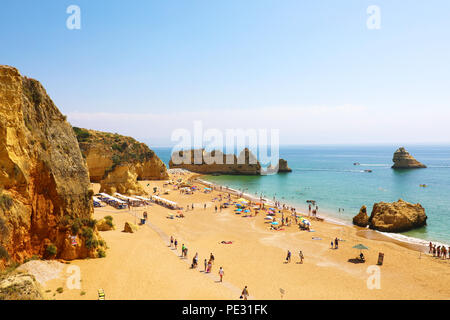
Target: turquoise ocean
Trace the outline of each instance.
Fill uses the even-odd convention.
[[[273,200],[273,196],[279,201],[305,211],[307,207],[306,200],[316,200],[320,213],[340,222],[350,224],[353,216],[357,214],[362,205],[366,205],[370,214],[373,204],[380,201],[391,202],[400,198],[412,203],[419,203],[424,207],[428,217],[427,226],[397,235],[389,235],[410,242],[435,241],[450,244],[450,146],[431,146],[405,145],[406,149],[419,161],[427,165],[427,169],[391,170],[393,153],[399,146],[288,146],[280,147],[280,157],[286,159],[293,172],[266,176],[233,176],[225,175],[204,177],[205,180],[258,196]],[[168,165],[172,148],[153,148],[158,156]],[[428,187],[420,187],[423,183]],[[372,172],[365,172],[369,168]]]

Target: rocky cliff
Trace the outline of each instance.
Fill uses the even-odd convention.
[[[194,172],[204,174],[218,174],[241,175],[255,175],[268,174],[282,172],[289,172],[293,171],[288,167],[286,159],[279,159],[279,164],[273,168],[270,164],[265,172],[256,157],[247,147],[237,155],[224,153],[216,150],[208,152],[203,149],[196,149],[185,151],[174,152],[169,163],[169,168],[182,168]]]
[[[205,174],[212,174],[216,173],[220,174],[241,175],[259,175],[261,170],[261,166],[254,155],[246,148],[237,156],[233,154],[225,154],[220,151],[213,150],[215,151],[208,152],[203,149],[199,149],[186,151],[181,151],[173,153],[169,164],[169,168],[182,168],[193,172]]]
[[[38,81],[21,76],[16,68],[0,65],[0,267],[10,261],[22,262],[34,255],[41,257],[55,257],[69,259],[92,257],[96,256],[100,241],[91,218],[93,212],[92,199],[87,169],[71,126],[49,97],[43,87]],[[78,228],[71,228],[75,220]]]
[[[397,169],[401,169],[420,168],[426,168],[426,165],[423,164],[418,161],[405,150],[405,148],[401,147],[400,148],[396,150],[393,156],[393,160],[394,164],[392,168]]]
[[[403,232],[426,225],[427,216],[426,216],[424,208],[419,204],[412,204],[400,199],[396,202],[389,203],[381,202],[374,204],[370,218],[367,218],[367,215],[365,206],[362,207],[358,215],[353,218],[353,223],[359,226],[364,227],[368,225],[372,229],[385,232]]]
[[[101,184],[101,192],[112,193],[116,192],[130,194],[139,194],[144,191],[137,181],[140,180],[159,180],[168,179],[168,175],[166,166],[148,146],[139,142],[132,138],[116,134],[85,129],[74,127],[83,156],[86,160],[89,172],[91,182],[96,182]]]

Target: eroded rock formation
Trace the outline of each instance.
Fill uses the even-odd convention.
[[[353,224],[354,224],[361,227],[367,227],[369,223],[369,218],[367,214],[367,209],[365,205],[363,205],[360,210],[358,214],[353,218]]]
[[[383,202],[375,203],[373,207],[371,215],[369,219],[369,228],[386,232],[403,232],[426,225],[427,216],[426,216],[424,208],[419,204],[412,204],[400,199],[396,202],[388,203]]]
[[[143,189],[137,180],[159,180],[168,179],[168,175],[166,166],[152,150],[147,147],[144,143],[140,143],[133,138],[111,133],[89,130],[75,127],[74,130],[77,136],[82,153],[86,160],[89,172],[91,182],[96,182],[101,184],[101,192],[105,192],[111,194],[115,192],[127,194],[143,194]]]
[[[0,262],[11,261],[21,262],[35,255],[42,257],[54,257],[72,259],[90,257],[95,257],[99,242],[94,225],[90,226],[92,233],[87,236],[81,233],[90,221],[93,212],[92,197],[87,169],[71,126],[49,97],[43,87],[38,81],[21,76],[17,69],[7,66],[0,66],[0,253]],[[73,232],[71,225],[75,220],[80,226]],[[75,236],[76,246],[71,241],[70,236]]]
[[[396,150],[393,156],[393,160],[394,164],[391,168],[398,169],[402,169],[421,168],[426,168],[426,165],[423,164],[418,161],[405,150],[405,148],[401,147],[400,148]]]
[[[244,148],[237,156],[233,154],[224,154],[223,152],[215,150],[208,152],[203,149],[196,149],[185,151],[174,152],[169,163],[169,168],[182,168],[194,172],[204,174],[217,174],[240,175],[260,175],[263,171],[261,165],[254,154],[248,149],[248,148]],[[287,161],[279,158],[279,164],[276,168],[268,167],[267,172],[271,173],[282,172],[290,172],[291,170],[287,165]]]

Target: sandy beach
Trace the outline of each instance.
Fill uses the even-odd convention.
[[[199,190],[192,195],[182,194],[171,186],[163,186],[165,181],[140,181],[149,194],[153,194],[153,187],[170,190],[170,194],[160,196],[176,202],[182,207],[185,218],[167,219],[168,215],[178,212],[158,205],[121,210],[110,207],[95,208],[94,218],[98,220],[107,215],[112,215],[117,230],[101,232],[109,247],[106,258],[70,261],[58,278],[46,282],[43,287],[49,299],[98,299],[97,289],[103,288],[108,299],[238,299],[243,288],[247,284],[251,299],[450,299],[450,261],[435,258],[403,243],[367,234],[360,228],[312,220],[312,232],[301,231],[294,223],[280,231],[270,230],[262,211],[255,217],[243,217],[234,213],[234,207],[215,212],[217,201],[213,201],[221,192],[205,193]],[[81,271],[81,289],[67,289],[66,281],[69,274],[66,269],[74,265],[79,266]],[[139,226],[138,233],[122,233],[125,221],[137,223],[145,210],[148,214],[147,224]],[[379,252],[384,253],[384,263],[379,269],[379,288],[370,288],[371,281]],[[360,242],[370,249],[364,252],[367,262],[356,264],[348,261],[359,256],[359,250],[351,248]],[[215,254],[215,261],[210,275],[203,272],[203,262],[211,253]],[[197,269],[189,269],[196,251],[199,255],[199,265]],[[170,235],[178,240],[178,250],[169,247]],[[188,248],[188,258],[184,259],[180,257],[182,243]],[[330,242],[336,238],[340,238],[339,249],[331,249]],[[220,284],[218,273],[220,266],[224,269],[224,282]],[[287,249],[293,253],[291,263],[285,263]],[[304,262],[300,265],[298,254],[301,249],[304,255]],[[194,204],[194,210],[186,211],[186,207]],[[60,287],[65,288],[61,294],[54,291]],[[232,244],[222,244],[221,241],[232,241]],[[98,192],[99,185],[94,185],[94,191]],[[181,176],[171,176],[175,180]]]

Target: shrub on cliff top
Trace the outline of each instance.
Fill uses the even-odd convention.
[[[51,257],[56,256],[57,252],[57,247],[53,244],[49,244],[46,248],[46,253]]]
[[[76,135],[78,142],[84,142],[88,141],[90,137],[90,133],[88,131],[81,128],[75,127],[73,127],[73,129]]]

